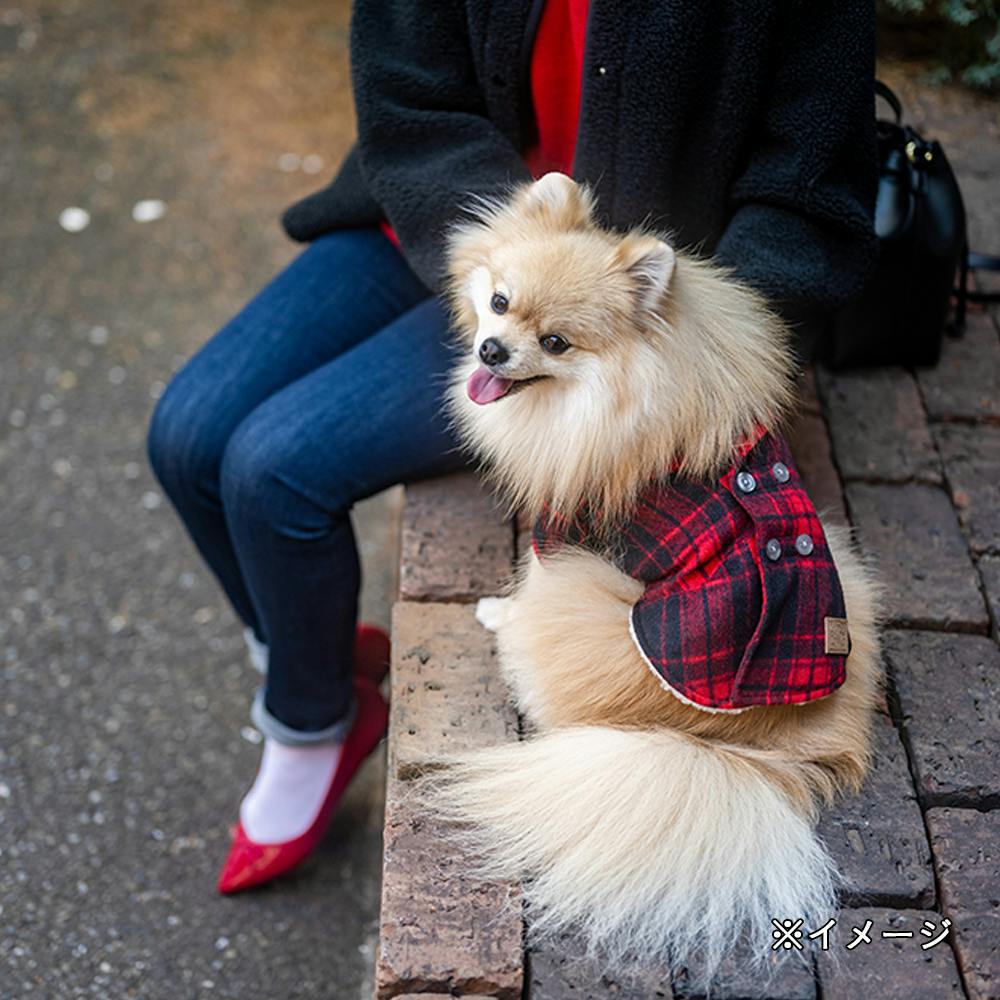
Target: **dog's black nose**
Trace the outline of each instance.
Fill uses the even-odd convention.
[[[492,337],[485,340],[480,347],[479,352],[479,358],[486,366],[491,367],[505,363],[510,357],[509,353],[502,343]]]

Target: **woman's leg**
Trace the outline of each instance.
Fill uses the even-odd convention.
[[[317,240],[205,345],[175,374],[155,408],[148,433],[148,451],[151,465],[183,521],[193,541],[220,582],[240,618],[255,630],[258,640],[267,641],[236,558],[223,513],[220,492],[220,469],[224,450],[235,427],[263,401],[297,379],[337,357],[429,295],[390,241],[375,229],[339,231]]]
[[[240,570],[270,646],[267,681],[254,706],[254,720],[266,735],[286,744],[316,744],[338,740],[349,724],[352,698],[351,649],[359,585],[359,565],[349,514],[352,504],[395,483],[449,471],[465,465],[444,413],[443,396],[453,355],[446,311],[439,299],[427,299],[361,343],[267,398],[231,434],[222,462],[221,493],[224,514]]]

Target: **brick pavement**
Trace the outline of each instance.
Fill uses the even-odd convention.
[[[872,994],[903,998],[1000,998],[1000,651],[996,621],[1000,600],[1000,424],[989,381],[1000,372],[1000,339],[994,317],[980,313],[972,317],[969,341],[947,343],[940,368],[916,375],[900,370],[805,376],[801,409],[790,435],[798,462],[820,506],[851,522],[863,552],[877,565],[886,590],[885,660],[889,676],[887,712],[878,719],[875,766],[862,795],[842,800],[821,819],[820,832],[849,883],[830,949],[813,967],[784,963],[768,978],[748,976],[738,957],[725,967],[713,996],[754,1000],[844,998]],[[441,852],[433,818],[419,815],[419,781],[437,750],[517,738],[516,720],[495,672],[493,640],[473,619],[471,602],[496,590],[524,541],[483,488],[467,474],[419,485],[407,494],[401,561],[401,599],[394,614],[394,672],[379,997],[456,994],[540,999],[689,997],[686,969],[666,967],[615,983],[576,955],[572,940],[523,956],[516,886],[469,886],[459,860]],[[932,951],[921,951],[920,926],[945,916],[953,921],[952,934]],[[851,927],[872,918],[872,943],[846,951]],[[914,939],[883,939],[878,935],[909,930]]]
[[[878,720],[875,765],[862,795],[841,800],[820,819],[820,833],[849,883],[831,945],[812,966],[783,962],[770,977],[750,977],[737,956],[727,964],[712,995],[720,1000],[834,1000],[872,995],[917,1000],[1000,998],[1000,341],[998,317],[979,310],[971,315],[966,339],[946,342],[941,364],[932,371],[809,372],[802,379],[800,410],[789,435],[798,464],[820,509],[851,523],[860,548],[876,567],[885,589],[887,705]],[[523,956],[515,886],[468,886],[454,857],[442,857],[433,818],[419,816],[419,784],[430,758],[441,749],[517,738],[516,721],[493,669],[494,641],[473,620],[471,602],[496,591],[525,542],[523,527],[504,521],[488,493],[469,474],[422,484],[408,491],[403,518],[401,598],[394,615],[394,674],[379,997],[455,993],[540,1000],[689,997],[687,970],[665,967],[613,982],[578,956],[571,940]],[[946,917],[953,923],[950,935],[932,950],[921,950],[920,928]],[[846,951],[852,928],[870,920],[872,941]],[[881,938],[881,932],[914,934],[913,938]]]

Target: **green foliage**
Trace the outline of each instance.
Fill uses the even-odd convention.
[[[878,0],[880,43],[902,54],[930,57],[939,65],[935,76],[946,79],[955,76],[971,87],[995,91],[1000,90],[1000,0]]]

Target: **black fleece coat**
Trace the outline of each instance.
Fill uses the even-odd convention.
[[[675,245],[712,255],[771,298],[790,318],[811,321],[855,295],[875,262],[876,242],[871,221],[877,178],[873,108],[874,6],[870,0],[591,0],[584,63],[579,132],[573,176],[593,186],[602,220],[620,229],[646,221],[672,234]],[[288,208],[282,220],[290,236],[304,241],[338,228],[374,225],[386,217],[395,229],[408,262],[430,290],[441,290],[444,236],[472,193],[490,193],[531,177],[520,154],[535,138],[528,65],[543,0],[355,0],[350,39],[358,138],[331,185]]]

